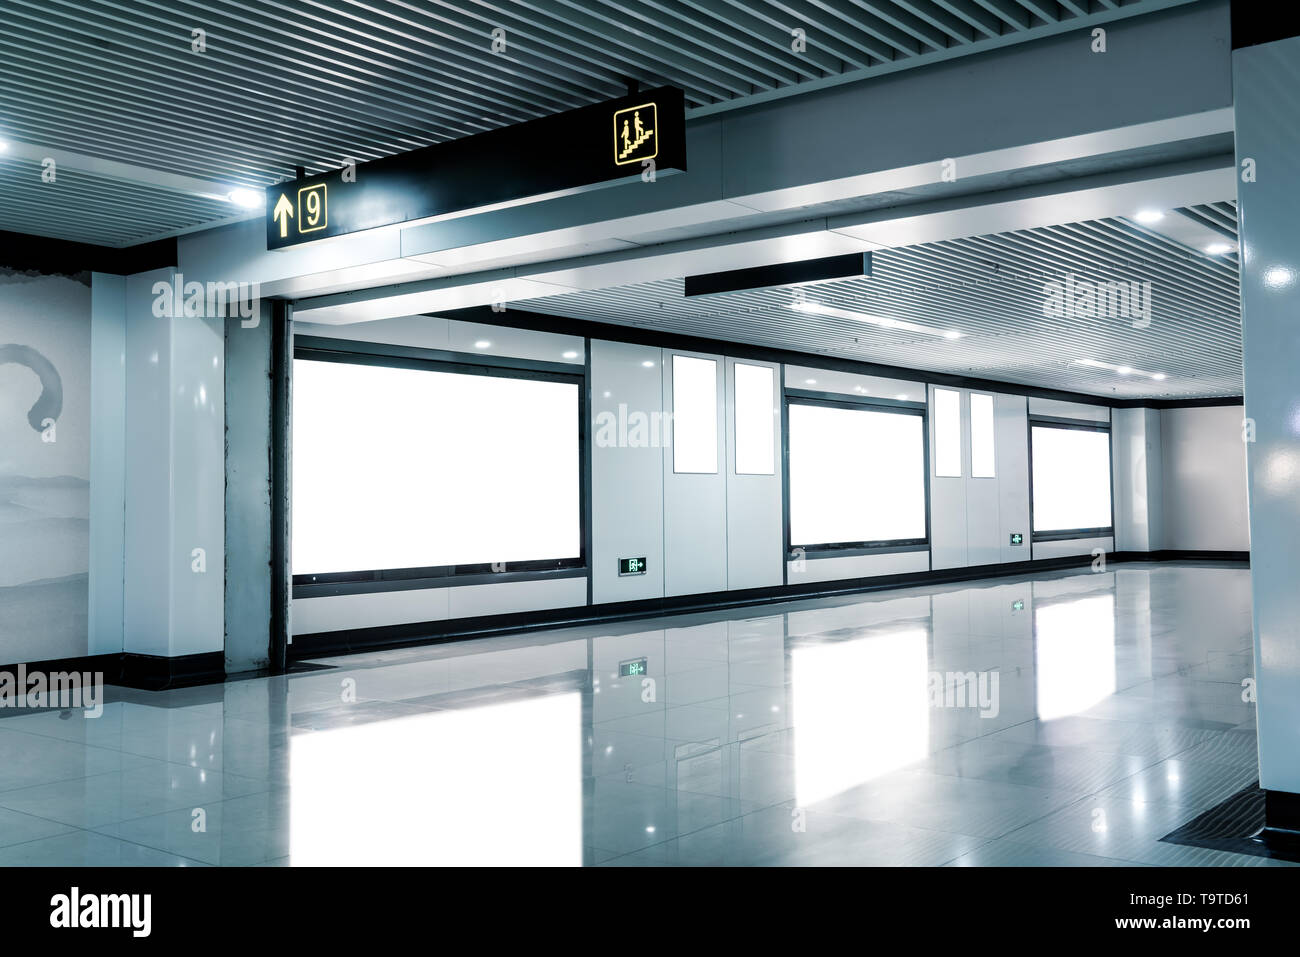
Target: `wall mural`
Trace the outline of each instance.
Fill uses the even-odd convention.
[[[28,413],[28,421],[36,432],[43,432],[56,422],[62,410],[63,395],[61,379],[54,365],[41,353],[30,347],[12,343],[0,345],[0,364],[13,363],[27,366],[38,378],[42,388],[41,395]]]
[[[91,299],[88,279],[21,273],[0,269],[0,664],[86,655],[89,551],[90,361]]]

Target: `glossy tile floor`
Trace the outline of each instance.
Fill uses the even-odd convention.
[[[0,865],[498,864],[1275,865],[1282,862],[1161,843],[1159,838],[1257,779],[1253,705],[1243,701],[1242,681],[1251,675],[1249,571],[1239,566],[1126,564],[1101,572],[1073,572],[790,603],[327,659],[327,670],[160,693],[113,690],[100,719],[64,712],[16,713],[0,718]]]

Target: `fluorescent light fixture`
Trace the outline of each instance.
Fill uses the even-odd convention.
[[[563,358],[568,359],[573,359],[577,358],[578,354],[576,351],[570,350],[563,353]]]
[[[1232,244],[1224,242],[1216,242],[1208,245],[1204,250],[1207,255],[1222,255],[1231,252],[1233,248]]]
[[[811,385],[815,385],[817,381],[816,379],[806,379],[804,384]]]
[[[1074,364],[1111,371],[1121,375],[1134,375],[1143,376],[1158,381],[1164,381],[1168,376],[1163,373],[1154,373],[1138,369],[1125,365],[1115,365],[1085,358],[1074,360]]]
[[[232,203],[242,208],[253,209],[264,206],[265,194],[261,191],[244,188],[235,188],[228,193],[226,198]]]
[[[805,300],[791,303],[791,308],[801,312],[869,323],[880,327],[954,339],[960,337],[961,333],[954,330],[939,330],[892,318],[871,315]]]
[[[642,361],[642,366],[646,368],[653,368],[655,364],[654,362],[649,360]]]
[[[487,340],[479,340],[474,343],[474,347],[478,349],[485,349],[491,347],[491,342]]]
[[[1138,222],[1144,224],[1152,224],[1161,221],[1164,217],[1164,213],[1158,210],[1148,209],[1139,211],[1135,217]]]

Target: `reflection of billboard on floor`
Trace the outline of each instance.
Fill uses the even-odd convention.
[[[792,698],[795,751],[796,798],[802,808],[926,757],[929,727],[927,632],[921,628],[910,628],[899,632],[795,648],[792,654]]]
[[[290,863],[295,866],[578,866],[583,863],[582,825],[581,695],[571,693],[536,697],[491,706],[433,712],[296,735],[291,738]]]
[[[89,535],[90,374],[90,286],[67,276],[11,274],[0,268],[0,663],[87,655]]]
[[[1090,597],[1036,606],[1034,615],[1035,627],[1037,690],[1037,715],[1042,721],[1082,713],[1116,691],[1114,595],[1108,592]]]

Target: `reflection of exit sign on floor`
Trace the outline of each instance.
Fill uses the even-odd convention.
[[[1015,546],[1019,546],[1023,544],[1023,533],[1010,533],[1010,545]]]

